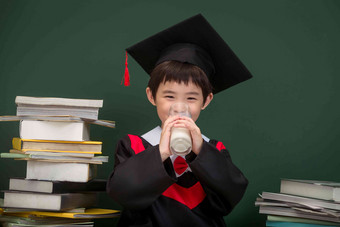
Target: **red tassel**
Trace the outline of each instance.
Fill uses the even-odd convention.
[[[123,81],[124,79],[124,85],[126,86],[130,86],[130,78],[128,68],[128,56],[126,51],[126,56],[125,67],[125,71],[124,76],[121,82],[122,85]]]

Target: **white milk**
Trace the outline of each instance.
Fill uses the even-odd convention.
[[[173,153],[179,155],[185,155],[191,152],[192,143],[190,133],[188,129],[184,128],[177,128],[173,127],[171,133],[170,144],[170,148]]]

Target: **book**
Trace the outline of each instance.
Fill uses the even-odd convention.
[[[273,215],[268,215],[267,218],[268,221],[279,222],[288,222],[299,223],[314,224],[321,225],[336,226],[340,226],[340,224],[338,223],[336,223],[324,221],[315,220],[302,218],[292,217],[279,216]]]
[[[284,202],[280,201],[272,200],[268,200],[261,198],[257,198],[255,202],[255,206],[269,206],[286,207],[290,207],[289,203]]]
[[[96,165],[84,163],[60,163],[35,161],[29,160],[27,162],[26,175],[26,179],[46,180],[55,181],[59,181],[82,182],[87,182],[92,179],[95,178],[97,170]]]
[[[68,107],[44,106],[43,106],[21,105],[17,107],[17,116],[28,116],[32,115],[45,116],[62,116],[67,115],[96,120],[98,120],[98,116],[99,110],[98,108],[84,108]]]
[[[266,224],[267,227],[334,227],[334,225],[325,225],[313,224],[303,223],[287,222],[279,222],[271,221],[267,221]]]
[[[31,224],[26,224],[10,223],[6,223],[2,226],[5,227],[34,227],[38,226],[43,227],[92,227],[95,225],[91,222],[88,222],[84,223],[72,223],[54,224],[35,224],[37,223],[30,225]]]
[[[31,105],[42,105],[63,106],[69,106],[88,107],[92,107],[101,108],[103,105],[103,100],[85,99],[75,99],[67,98],[47,97],[37,97],[21,96],[17,96],[14,102],[18,105],[22,104]]]
[[[64,116],[45,116],[31,115],[29,116],[0,116],[0,121],[15,121],[28,120],[47,121],[59,121],[66,122],[64,121],[71,122],[84,122],[82,121],[92,124],[94,124],[111,128],[115,128],[115,123],[114,121],[102,120],[96,120],[66,115]]]
[[[59,152],[80,153],[84,153],[101,154],[102,146],[102,142],[98,141],[79,141],[45,140],[23,139],[15,137],[12,140],[13,149],[25,152],[30,151],[34,151]]]
[[[32,226],[51,225],[55,225],[68,226],[77,225],[77,226],[81,225],[84,227],[84,225],[89,225],[94,223],[84,219],[73,219],[65,218],[45,217],[47,216],[41,217],[33,215],[22,215],[19,213],[7,213],[9,214],[4,214],[0,216],[0,223],[2,223],[4,227],[7,226],[14,226],[18,225],[27,226]]]
[[[44,151],[27,151],[25,152],[13,149],[10,149],[10,153],[24,154],[39,155],[48,155],[61,156],[78,157],[85,157],[90,158],[94,157],[94,154],[92,153],[86,153],[88,152],[83,153],[79,151],[78,151],[75,153],[70,153],[66,151],[58,151],[54,152]]]
[[[106,180],[100,179],[94,179],[90,181],[81,183],[82,182],[76,182],[54,181],[36,180],[32,180],[21,178],[10,178],[9,183],[9,190],[26,191],[32,192],[51,193],[63,193],[86,192],[105,192],[106,188]]]
[[[74,219],[85,219],[106,218],[110,218],[117,217],[120,215],[120,211],[118,210],[105,209],[95,208],[88,208],[82,213],[61,212],[56,212],[36,211],[29,211],[10,213],[13,215],[23,214],[26,215],[33,215],[51,217],[65,218]]]
[[[32,211],[32,209],[24,208],[5,208],[4,207],[3,212],[8,214],[13,213],[19,213],[17,212],[24,214],[23,212],[28,212]],[[79,213],[84,213],[86,208],[75,208],[73,209],[72,209],[64,211],[64,212]]]
[[[33,192],[11,191],[4,191],[4,207],[13,208],[27,208],[41,210],[62,211],[79,207],[90,207],[96,204],[96,193],[71,193],[57,194],[39,193]]]
[[[51,140],[59,140],[80,141],[89,140],[90,135],[90,131],[88,123],[83,122],[59,122],[45,121],[41,121],[22,120],[20,123],[20,138],[23,139]]]
[[[336,217],[340,217],[340,212],[330,209],[314,206],[308,205],[310,204],[297,203],[283,202],[267,200],[266,202],[266,200],[263,202],[258,202],[258,200],[255,204],[256,206],[265,207],[277,207],[290,208],[306,213],[311,214],[315,214],[319,215]]]
[[[335,182],[323,181],[304,180],[288,179],[282,179],[281,182],[280,192],[283,193],[301,196],[314,198],[328,200],[333,200],[339,202],[340,202],[340,183]]]
[[[104,156],[88,157],[82,157],[62,156],[50,154],[48,155],[35,154],[31,154],[11,153],[0,153],[0,158],[13,158],[19,160],[33,160],[51,162],[65,162],[84,163],[101,164],[104,162],[108,162],[108,156]]]
[[[338,203],[330,201],[317,199],[303,197],[291,195],[279,193],[263,192],[261,196],[264,199],[275,201],[287,202],[291,204],[299,204],[312,209],[315,208],[315,209],[320,208],[332,209],[333,210],[340,211],[340,203]]]
[[[274,215],[291,217],[295,217],[308,219],[324,221],[332,222],[336,223],[340,223],[340,219],[339,217],[329,216],[323,214],[311,213],[306,212],[291,208],[287,207],[264,206],[260,206],[259,211],[260,214]]]

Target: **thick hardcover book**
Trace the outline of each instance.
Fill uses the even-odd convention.
[[[92,179],[95,178],[97,170],[96,165],[84,163],[66,163],[34,161],[30,160],[31,161],[27,161],[26,175],[26,179],[46,180],[55,181],[60,181],[81,182],[87,182]]]
[[[340,183],[338,182],[321,181],[305,180],[286,179],[282,179],[281,182],[281,187],[280,192],[283,193],[295,195],[308,197],[327,200],[333,200],[339,202],[340,202]]]
[[[57,194],[37,193],[33,192],[11,191],[4,191],[4,207],[15,208],[27,208],[39,210],[63,211],[79,207],[90,207],[96,205],[96,197],[97,197],[96,193],[73,193]]]
[[[20,138],[23,139],[51,140],[60,140],[79,141],[90,140],[90,128],[88,124],[84,122],[62,122],[44,121],[40,121],[22,120],[20,123]]]
[[[26,191],[34,192],[49,193],[64,193],[87,192],[104,192],[106,189],[106,180],[100,179],[94,179],[88,182],[81,183],[79,182],[73,182],[53,181],[31,180],[20,178],[11,178],[9,182],[9,190]]]
[[[25,152],[29,151],[33,151],[58,152],[81,153],[86,153],[101,154],[102,146],[102,142],[98,141],[71,141],[49,140],[41,140],[27,139],[23,139],[15,137],[12,141],[13,148],[17,150]]]

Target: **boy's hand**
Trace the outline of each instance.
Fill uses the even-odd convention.
[[[197,156],[202,148],[203,140],[200,129],[199,128],[192,119],[188,117],[182,116],[183,117],[179,117],[179,119],[175,121],[175,124],[173,124],[173,127],[182,127],[187,128],[190,132],[192,140],[192,150]],[[170,136],[169,139],[170,141]]]
[[[161,136],[159,144],[159,149],[163,163],[168,157],[170,157],[172,153],[170,150],[170,142],[171,130],[174,125],[180,117],[178,116],[170,116],[165,121],[163,125],[162,130]]]

